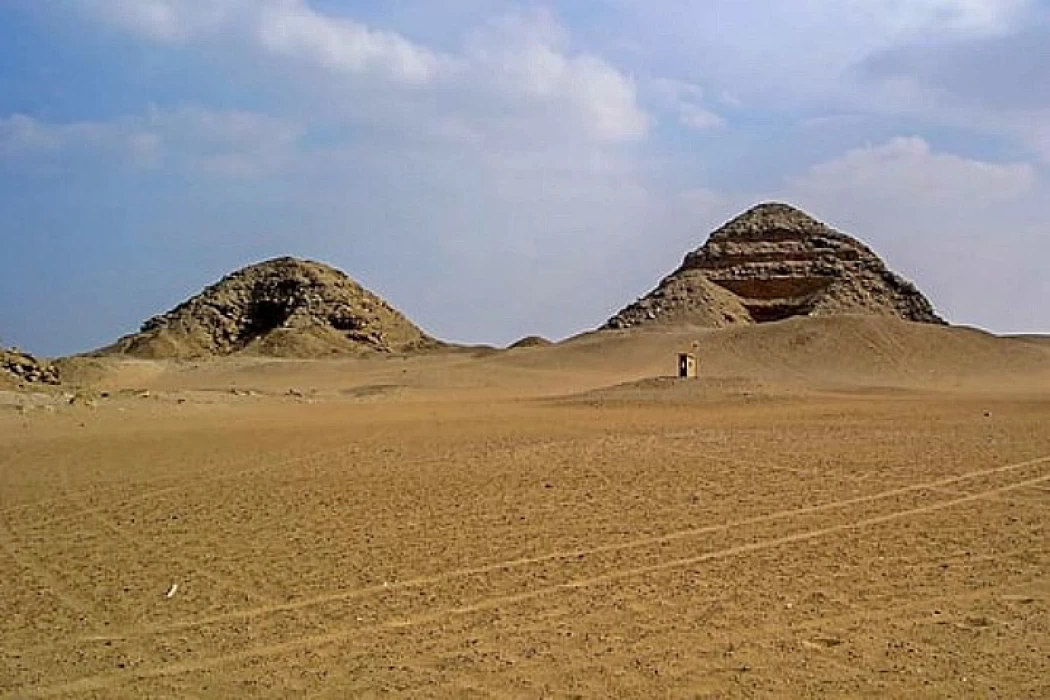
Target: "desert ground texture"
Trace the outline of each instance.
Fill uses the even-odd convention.
[[[846,317],[796,320],[736,330],[619,331],[507,351],[461,350],[416,357],[306,361],[241,358],[202,363],[92,359],[64,368],[80,384],[76,394],[0,392],[0,693],[1,698],[435,697],[472,698],[1050,697],[1050,342],[883,319]],[[676,351],[693,349],[701,360],[698,380],[672,380]]]

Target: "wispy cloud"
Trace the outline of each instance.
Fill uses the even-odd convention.
[[[48,123],[29,116],[17,114],[0,120],[0,155],[13,156],[38,153],[59,157],[66,151],[94,152],[100,156],[119,160],[134,167],[151,168],[173,165],[228,175],[250,176],[272,171],[293,157],[302,130],[298,127],[265,115],[240,111],[215,111],[199,107],[184,107],[176,110],[149,109],[145,114],[130,116],[107,122]]]
[[[1036,182],[1036,170],[1028,163],[998,164],[969,159],[951,154],[934,152],[925,140],[915,137],[898,137],[880,145],[854,149],[835,160],[818,164],[791,180],[791,190],[809,198],[818,197],[829,200],[843,196],[849,201],[860,197],[877,198],[889,204],[920,198],[955,205],[968,201],[986,204],[1015,199],[1031,190]]]
[[[705,92],[702,87],[686,81],[669,78],[659,78],[652,81],[651,89],[657,102],[676,116],[680,124],[698,131],[705,131],[725,126],[727,121],[721,116],[705,105]]]
[[[1032,6],[1031,0],[848,0],[844,4],[847,8],[861,11],[886,30],[911,34],[932,31],[969,35],[982,35],[999,33],[1014,28]]]

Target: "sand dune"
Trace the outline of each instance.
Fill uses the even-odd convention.
[[[111,389],[200,390],[220,391],[235,388],[271,393],[293,389],[331,395],[359,391],[366,387],[388,387],[388,393],[424,397],[434,392],[484,396],[549,396],[569,394],[674,373],[676,352],[693,351],[699,356],[701,380],[746,379],[788,389],[879,386],[924,389],[1045,390],[1050,384],[1050,344],[1037,339],[998,337],[973,329],[910,323],[890,318],[867,316],[844,316],[821,318],[799,318],[776,323],[717,330],[683,327],[594,332],[553,345],[517,348],[511,351],[449,352],[416,356],[391,356],[318,361],[243,357],[207,362],[183,363],[97,358],[66,361],[62,370],[72,383]]]

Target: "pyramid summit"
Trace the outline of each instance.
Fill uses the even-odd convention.
[[[146,321],[139,332],[125,337],[99,352],[157,359],[185,359],[223,356],[243,352],[275,356],[306,357],[338,354],[403,353],[437,348],[443,344],[424,333],[391,305],[338,270],[322,263],[284,256],[238,269],[168,312]]]
[[[847,239],[860,244],[849,237],[836,231],[805,212],[788,204],[777,202],[766,202],[757,205],[734,218],[712,233],[709,239],[712,242],[768,241],[780,238],[787,240],[809,238],[815,236],[829,236]]]
[[[852,237],[830,227],[798,209],[783,203],[762,203],[749,210],[714,231],[702,247],[688,254],[680,267],[643,298],[620,311],[605,324],[602,329],[621,329],[644,325],[685,323],[717,328],[741,324],[767,323],[797,316],[821,316],[851,314],[890,316],[921,323],[944,324],[928,300],[914,285],[892,271],[871,249]]]

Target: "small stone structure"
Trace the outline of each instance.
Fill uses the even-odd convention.
[[[697,378],[698,372],[697,360],[696,355],[689,353],[679,353],[678,358],[678,378]]]

